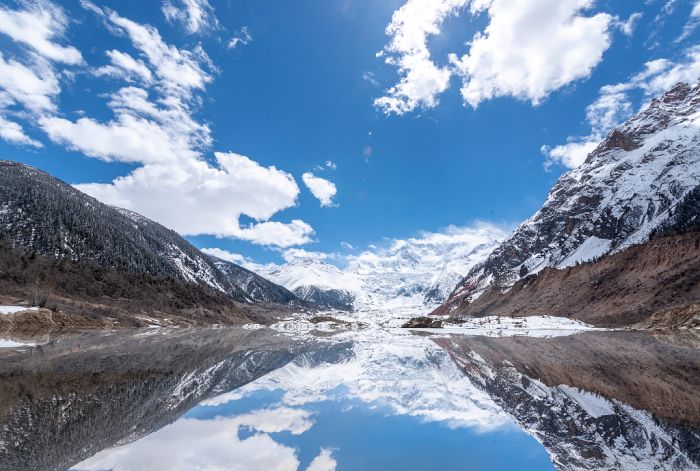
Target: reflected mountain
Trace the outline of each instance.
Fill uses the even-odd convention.
[[[554,338],[414,335],[402,329],[348,332],[330,337],[291,336],[267,329],[214,328],[106,332],[54,338],[39,347],[0,349],[0,467],[3,471],[85,469],[231,469],[308,469],[312,460],[337,463],[340,468],[387,469],[459,468],[468,461],[477,469],[545,469],[553,463],[558,469],[697,469],[700,462],[700,347],[697,334],[655,335],[633,332],[591,332]],[[397,452],[385,450],[393,439]]]
[[[700,461],[700,341],[696,334],[652,335],[639,332],[587,332],[567,337],[545,338],[511,337],[506,338],[464,337],[436,338],[435,342],[446,350],[474,385],[485,392],[524,429],[544,445],[556,467],[562,470],[595,469],[698,469]]]
[[[345,344],[319,346],[310,341],[301,342],[265,329],[255,330],[227,328],[211,329],[101,333],[60,338],[36,348],[21,350],[0,349],[0,469],[17,471],[63,470],[105,448],[131,442],[172,422],[201,401],[235,389],[307,354],[305,362],[312,363],[317,352],[324,351],[324,357],[333,358],[343,354]]]

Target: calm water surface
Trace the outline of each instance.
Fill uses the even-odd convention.
[[[0,348],[0,470],[341,470],[668,469],[697,469],[700,462],[700,345],[696,334],[661,335],[627,332],[592,332],[552,338],[414,335],[404,331],[363,331],[324,336],[292,336],[264,329],[203,329],[98,333],[39,340],[36,346]]]

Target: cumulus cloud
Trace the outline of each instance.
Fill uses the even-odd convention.
[[[336,460],[333,458],[331,449],[324,448],[312,461],[308,466],[306,471],[335,471],[337,464]]]
[[[468,0],[409,0],[393,14],[391,22],[386,29],[387,35],[391,37],[391,42],[377,55],[385,57],[387,63],[397,67],[400,78],[399,82],[387,90],[387,94],[375,100],[374,105],[386,114],[394,113],[400,115],[414,110],[419,107],[435,107],[438,102],[437,97],[448,88],[452,71],[447,67],[440,67],[432,60],[428,45],[428,37],[440,34],[440,27],[445,19],[455,14],[468,3]]]
[[[476,108],[484,100],[508,96],[538,104],[551,93],[577,80],[587,78],[599,63],[611,43],[611,29],[618,28],[630,36],[640,15],[634,14],[626,22],[606,13],[589,12],[594,5],[593,0],[534,0],[526,2],[515,0],[409,0],[394,15],[386,31],[392,40],[378,55],[397,68],[400,78],[399,82],[387,90],[386,95],[375,100],[374,105],[386,114],[403,114],[419,108],[430,108],[438,105],[438,98],[450,85],[451,76],[457,75],[462,81],[461,93],[466,103]],[[428,45],[429,36],[439,35],[442,23],[448,18],[468,9],[475,25],[481,17],[487,19],[485,28],[474,35],[467,44],[468,51],[460,56],[455,53],[448,54],[449,64],[440,67],[432,58]]]
[[[471,4],[471,11],[476,14],[483,12],[488,14],[489,22],[484,31],[476,34],[470,45],[469,52],[460,58],[453,55],[451,59],[463,81],[461,92],[466,102],[475,108],[483,101],[496,97],[510,96],[539,103],[552,92],[576,80],[588,77],[612,42],[609,30],[614,17],[605,13],[587,15],[586,10],[593,6],[592,0],[533,0],[525,2],[514,0],[483,0]]]
[[[330,181],[320,177],[315,176],[312,172],[307,172],[302,175],[302,179],[304,183],[311,192],[320,202],[322,206],[329,206],[333,205],[332,199],[336,195],[337,191],[335,184]]]
[[[278,245],[284,247],[310,242],[313,230],[309,225],[299,220],[283,223],[268,220],[277,212],[295,205],[299,190],[298,186],[291,175],[272,166],[264,167],[249,158],[237,154],[215,152],[217,167],[213,167],[203,160],[184,160],[176,165],[168,162],[146,165],[108,184],[96,183],[75,185],[81,190],[103,201],[132,210],[156,220],[182,234],[212,234],[224,237],[234,237],[265,245]],[[259,221],[245,226],[240,226],[239,219],[242,214]]]
[[[657,59],[646,63],[642,71],[631,77],[629,81],[601,87],[598,98],[586,108],[586,119],[591,127],[590,134],[582,137],[570,137],[566,143],[552,147],[544,145],[541,150],[545,157],[544,169],[550,169],[555,163],[573,169],[582,163],[590,152],[594,150],[607,133],[633,115],[636,109],[633,105],[631,93],[641,90],[647,102],[651,97],[661,94],[679,82],[694,83],[700,76],[700,46],[693,46],[686,50],[680,61],[673,61],[666,59]]]
[[[134,471],[144,469],[159,471],[182,471],[196,469],[204,469],[212,471],[261,469],[275,471],[297,470],[300,465],[295,450],[275,441],[269,434],[287,431],[295,435],[307,432],[313,425],[310,412],[286,407],[280,407],[275,409],[265,409],[230,418],[220,417],[208,420],[190,419],[181,419],[133,443],[102,451],[93,457],[77,465],[76,469],[87,471],[110,469],[116,471]],[[239,436],[242,428],[257,432],[244,440]],[[320,461],[322,465],[332,457],[324,455]],[[333,469],[319,466],[318,470]]]
[[[167,0],[163,2],[162,11],[167,20],[173,23],[180,23],[188,34],[195,34],[204,32],[221,27],[215,15],[213,7],[209,4],[208,0]]]

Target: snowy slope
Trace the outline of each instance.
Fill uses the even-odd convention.
[[[517,228],[513,235],[495,250],[484,263],[472,269],[451,295],[446,305],[450,309],[467,300],[473,300],[492,284],[505,289],[524,276],[538,272],[546,267],[567,267],[610,253],[619,251],[633,244],[645,241],[653,230],[669,217],[669,211],[690,191],[700,183],[700,85],[679,84],[607,136],[582,165],[560,177],[540,210]]]

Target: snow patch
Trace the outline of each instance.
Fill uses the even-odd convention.
[[[28,311],[36,311],[40,309],[37,307],[18,306],[0,305],[0,314],[11,314],[19,312]]]

